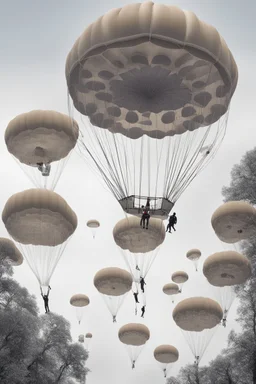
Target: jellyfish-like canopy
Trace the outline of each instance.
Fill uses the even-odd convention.
[[[228,243],[235,243],[241,240],[246,239],[252,235],[255,235],[256,231],[256,210],[253,206],[246,202],[242,201],[231,201],[225,203],[218,208],[213,214],[211,220],[212,226],[216,234],[221,241]]]
[[[126,294],[131,289],[133,281],[132,275],[127,271],[119,268],[113,267],[105,268],[97,272],[94,278],[94,284],[98,291],[104,295],[115,296],[120,296]]]
[[[131,323],[123,326],[119,329],[118,336],[121,342],[127,345],[135,346],[139,346],[143,345],[149,340],[150,336],[150,332],[148,328],[145,325],[137,323]]]
[[[34,166],[38,163],[43,163],[45,164],[54,162],[66,157],[75,146],[78,138],[79,130],[77,123],[67,115],[54,111],[35,110],[30,112],[19,115],[9,122],[5,132],[5,141],[9,152],[15,156],[21,163]]]
[[[94,220],[90,220],[87,222],[87,226],[90,228],[98,228],[100,226],[100,222],[97,220],[96,220],[92,219]]]
[[[177,349],[174,346],[170,345],[161,345],[154,349],[154,356],[157,361],[164,364],[168,364],[173,363],[177,361],[179,357],[179,353]]]
[[[83,307],[89,305],[90,301],[88,296],[84,294],[74,294],[70,299],[70,303],[72,306],[79,307]]]
[[[13,241],[7,238],[0,238],[0,256],[7,258],[11,263],[12,265],[17,266],[21,265],[23,262],[23,257],[21,253],[16,246]]]
[[[188,279],[188,274],[186,272],[182,271],[178,271],[173,273],[171,278],[174,283],[181,284],[185,283]]]
[[[88,338],[89,339],[93,337],[92,333],[86,333],[85,338]]]
[[[223,312],[220,306],[216,301],[209,298],[201,297],[192,297],[194,298],[189,298],[182,301],[177,304],[173,311],[173,318],[176,324],[182,329],[186,331],[191,331],[200,332],[206,329],[210,329],[214,327],[219,324],[223,317]]]
[[[165,228],[162,220],[158,219],[151,218],[149,224],[148,230],[143,229],[140,225],[140,219],[134,216],[131,216],[126,218],[119,221],[115,226],[113,230],[113,236],[115,241],[118,246],[125,250],[127,249],[133,253],[144,253],[149,252],[157,248],[161,244],[162,244],[165,238]]]
[[[168,283],[163,286],[163,292],[167,295],[171,295],[178,294],[179,292],[179,288],[177,284],[172,283]]]
[[[247,279],[251,276],[251,263],[246,257],[239,253],[235,251],[222,251],[214,254],[210,256],[205,260],[203,268],[203,272],[210,284],[220,287],[237,285],[245,283]]]
[[[192,261],[197,260],[201,257],[201,251],[198,249],[192,249],[188,251],[186,255],[187,258]]]
[[[66,241],[73,233],[77,226],[77,216],[67,203],[61,196],[54,192],[49,190],[35,189],[30,189],[15,194],[10,197],[6,203],[1,216],[7,230],[14,240],[23,244],[27,244],[49,246],[56,246]]]

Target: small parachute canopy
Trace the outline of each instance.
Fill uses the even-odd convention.
[[[152,251],[162,244],[165,238],[165,228],[162,220],[158,219],[151,218],[149,224],[148,230],[146,232],[140,225],[140,219],[134,216],[133,216],[120,220],[115,226],[113,230],[113,236],[115,241],[118,246],[125,250],[128,250],[133,253],[144,253]]]
[[[245,283],[247,279],[251,276],[251,263],[246,257],[239,253],[235,251],[222,251],[214,254],[210,256],[205,260],[203,268],[203,272],[210,284],[220,287],[237,285]]]
[[[187,258],[192,261],[198,260],[201,256],[201,251],[198,249],[192,249],[188,251],[186,255]]]
[[[80,343],[84,343],[84,335],[82,334],[78,336],[78,340]]]
[[[157,361],[164,364],[168,364],[173,363],[177,361],[179,357],[179,353],[177,349],[174,346],[170,345],[161,345],[154,349],[154,356]]]
[[[4,258],[7,258],[13,266],[18,266],[22,264],[23,262],[23,257],[21,253],[16,246],[13,241],[7,238],[0,238],[0,256]]]
[[[67,203],[61,196],[50,190],[34,189],[30,189],[15,194],[10,197],[6,203],[2,215],[2,219],[9,234],[19,243],[26,244],[49,246],[53,247],[63,243],[73,234],[77,226],[77,216]]]
[[[98,228],[100,226],[100,222],[97,220],[91,220],[87,221],[87,226],[90,228]]]
[[[89,305],[90,301],[88,296],[83,294],[76,294],[71,297],[70,302],[71,305],[77,307],[84,307],[88,305]]]
[[[221,322],[223,316],[223,312],[219,304],[215,301],[209,298],[201,297],[192,297],[184,300],[177,304],[173,311],[173,318],[176,324],[183,330],[188,331],[200,332],[206,329],[210,329],[214,327]]]
[[[256,233],[256,210],[253,206],[246,202],[242,201],[230,201],[220,206],[213,214],[211,220],[212,226],[216,234],[220,240],[226,243],[234,243],[248,238]]]
[[[112,267],[108,267],[110,268],[105,268],[97,272],[94,278],[94,284],[98,291],[104,295],[115,296],[120,296],[126,294],[131,289],[133,281],[132,275],[128,271],[118,268]]]
[[[176,284],[172,283],[168,283],[163,286],[163,291],[166,295],[170,295],[171,296],[179,293],[179,286]]]
[[[173,273],[171,278],[174,283],[181,284],[185,283],[188,279],[188,274],[186,272],[182,271],[178,271]]]
[[[86,333],[85,338],[90,339],[93,337],[92,333]]]
[[[119,331],[118,336],[121,342],[127,345],[134,346],[139,346],[143,345],[149,340],[150,336],[150,332],[148,328],[145,325],[137,323],[131,323],[123,326],[119,329]]]

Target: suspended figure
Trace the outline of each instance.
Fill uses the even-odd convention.
[[[141,317],[144,318],[145,311],[146,307],[146,305],[143,305],[141,309]]]
[[[8,232],[18,244],[30,267],[38,280],[41,289],[46,296],[52,275],[62,255],[69,240],[77,227],[77,216],[64,199],[59,195],[52,191],[45,189],[30,189],[15,194],[10,197],[6,203],[2,213],[2,219]]]
[[[174,346],[170,345],[161,345],[154,349],[154,356],[156,360],[160,365],[160,366],[163,371],[165,379],[166,378],[169,371],[173,364],[174,363],[179,359],[179,353],[177,349]]]
[[[45,313],[49,313],[50,312],[49,307],[49,295],[51,288],[52,287],[48,286],[48,289],[46,294],[44,294],[42,289],[40,286],[41,294],[42,298],[43,298],[45,309]]]
[[[54,189],[66,164],[70,154],[77,143],[79,132],[78,124],[68,116],[55,111],[50,111],[36,110],[19,115],[9,122],[5,132],[5,140],[8,150],[14,157],[23,170],[31,180],[36,187],[43,188]]]
[[[237,84],[238,74],[236,63],[224,40],[215,28],[199,20],[194,13],[181,10],[177,7],[146,2],[141,4],[129,4],[121,8],[112,10],[90,25],[76,41],[66,60],[66,80],[71,102],[83,118],[78,148],[83,157],[92,164],[96,172],[100,173],[105,183],[126,212],[141,217],[140,208],[150,199],[150,216],[166,219],[176,201],[201,170],[207,165],[217,152],[225,135],[229,105]],[[208,147],[207,156],[202,151],[202,147]]]
[[[145,229],[145,225],[146,225],[146,229],[148,229],[150,216],[149,211],[149,210],[146,206],[145,208],[142,204],[142,214],[140,222],[140,226],[143,226],[143,229]]]
[[[177,218],[176,213],[173,213],[173,215],[170,215],[168,223],[166,230],[166,233],[168,230],[170,234],[171,232],[171,228],[175,231],[177,230],[174,227],[175,224],[177,224]]]
[[[144,287],[146,284],[145,280],[142,276],[140,279],[140,284],[141,290],[144,294]]]

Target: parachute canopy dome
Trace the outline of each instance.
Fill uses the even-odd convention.
[[[99,221],[95,220],[90,220],[87,222],[87,226],[90,228],[98,228],[100,225]]]
[[[163,292],[167,295],[171,295],[178,294],[179,292],[179,288],[177,284],[171,283],[167,283],[169,284],[165,284],[163,288]]]
[[[158,219],[151,218],[149,224],[148,230],[146,232],[140,225],[140,219],[134,216],[133,216],[120,220],[115,226],[113,230],[113,236],[115,241],[118,246],[125,250],[128,250],[133,253],[144,253],[149,252],[157,248],[161,244],[162,244],[165,238],[165,228],[162,220]]]
[[[90,301],[87,295],[81,294],[76,294],[72,296],[70,300],[70,304],[76,307],[83,307],[89,305]]]
[[[90,337],[91,339],[93,335],[91,334],[93,333],[86,333],[85,337],[90,339]]]
[[[237,83],[238,73],[235,61],[225,42],[215,28],[199,20],[194,13],[181,10],[177,7],[146,2],[126,5],[122,8],[112,10],[90,25],[78,39],[67,57],[66,66],[66,76],[68,88],[76,109],[81,113],[88,116],[92,124],[116,133],[121,133],[135,139],[145,134],[157,138],[178,134],[214,123],[226,112]],[[151,114],[157,115],[157,119],[152,120]],[[149,112],[149,116],[142,115]]]
[[[177,325],[182,329],[186,331],[191,331],[200,332],[206,329],[210,329],[218,325],[223,317],[223,312],[219,304],[215,301],[209,298],[199,297],[192,297],[184,300],[177,304],[173,311],[173,318]]]
[[[174,273],[173,272],[171,279],[172,277],[173,282],[178,283],[176,284],[181,284],[185,283],[188,279],[188,274],[186,272],[182,271],[178,271]]]
[[[145,325],[137,323],[132,323],[122,326],[119,330],[118,336],[121,342],[127,345],[138,346],[144,345],[149,339],[150,337],[150,332],[148,328]]]
[[[48,111],[37,110],[19,115],[9,122],[5,132],[5,141],[9,152],[15,156],[20,162],[29,165],[35,165],[41,162],[45,164],[60,160],[61,159],[66,157],[75,146],[78,138],[79,132],[78,124],[68,116],[54,111]]]
[[[17,266],[21,265],[23,262],[23,257],[21,253],[16,246],[12,240],[5,238],[0,238],[0,256],[5,257],[10,261],[12,265]]]
[[[198,249],[192,249],[188,251],[186,255],[187,258],[192,261],[197,260],[201,257],[201,251]]]
[[[228,286],[232,286],[238,284],[244,284],[251,274],[251,263],[246,257],[239,253],[234,251],[225,251],[216,253],[210,256],[205,260],[203,268],[203,272],[210,284],[220,287]]]
[[[256,210],[253,206],[246,202],[242,201],[230,201],[220,206],[213,214],[211,220],[212,226],[216,234],[221,241],[228,243],[234,243],[241,240],[246,239],[252,235],[255,235],[256,231]]]
[[[126,294],[131,289],[133,281],[132,275],[128,271],[118,268],[112,267],[108,267],[110,268],[105,268],[97,272],[94,278],[94,284],[98,291],[104,295],[115,296],[120,296]]]
[[[179,357],[179,353],[177,349],[174,346],[170,345],[161,345],[154,349],[154,356],[157,361],[164,364],[168,364],[173,363],[177,361]]]
[[[77,226],[77,216],[63,198],[53,191],[40,189],[30,189],[15,194],[10,197],[6,203],[1,216],[7,230],[14,240],[23,244],[27,244],[47,246],[56,246],[66,241],[73,233]]]

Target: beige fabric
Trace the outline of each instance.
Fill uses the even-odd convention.
[[[118,336],[121,342],[127,345],[138,346],[144,345],[149,339],[150,337],[150,332],[148,328],[145,325],[137,323],[132,323],[122,326],[119,330]]]
[[[53,191],[40,189],[30,189],[15,194],[10,197],[6,203],[2,213],[2,219],[7,230],[14,240],[24,244],[51,246],[55,246],[64,243],[73,233],[77,226],[77,216],[64,199],[59,195]]]
[[[118,246],[125,250],[128,250],[133,253],[144,253],[149,252],[157,248],[161,244],[162,244],[165,238],[165,228],[162,220],[158,219],[150,218],[148,230],[143,229],[140,225],[140,219],[134,216],[132,216],[121,220],[116,224],[113,230],[113,236],[115,241]]]
[[[126,293],[131,290],[133,280],[132,275],[127,271],[119,268],[111,267],[109,268],[104,268],[97,272],[94,278],[94,284],[98,291],[103,294],[111,296],[120,296]]]
[[[201,126],[207,126],[216,121],[226,112],[237,83],[238,73],[235,61],[225,42],[215,28],[199,20],[194,13],[181,10],[177,7],[146,2],[126,5],[122,8],[112,10],[90,25],[77,40],[67,58],[66,65],[66,76],[68,88],[77,110],[90,118],[92,124],[112,131],[121,133],[135,139],[145,134],[159,138],[169,135],[180,134],[188,130],[194,130]]]
[[[83,294],[76,294],[72,296],[70,300],[70,304],[76,307],[83,307],[89,305],[90,301],[88,296]]]
[[[214,327],[219,324],[223,316],[223,312],[220,306],[216,301],[209,298],[201,297],[192,297],[194,298],[189,298],[182,301],[177,304],[173,311],[173,318],[177,325],[182,329],[186,331],[191,331],[200,332],[206,329],[210,329]]]
[[[12,240],[5,238],[0,238],[0,256],[2,257],[6,257],[10,261],[12,265],[17,266],[21,265],[23,262],[23,257],[21,253],[16,246]]]
[[[174,346],[170,345],[161,345],[154,349],[154,356],[157,361],[164,364],[168,364],[173,363],[177,361],[179,357],[179,353],[177,349]]]
[[[93,337],[92,333],[86,333],[85,337],[88,338],[92,338]]]
[[[173,282],[178,284],[182,284],[188,280],[188,274],[186,272],[182,271],[178,271],[174,273],[173,273],[171,278]]]
[[[201,251],[198,249],[192,249],[188,251],[186,255],[187,258],[192,261],[197,260],[201,257]]]
[[[203,272],[210,284],[221,287],[227,286],[231,286],[245,283],[247,279],[251,276],[251,263],[246,257],[239,253],[234,251],[225,251],[216,253],[210,256],[205,260],[203,268]]]
[[[54,162],[66,157],[71,150],[75,147],[78,138],[79,132],[78,124],[68,116],[54,111],[49,111],[36,110],[19,115],[9,122],[5,132],[5,141],[9,152],[15,156],[21,163],[34,166],[38,163],[42,162],[43,164]]]
[[[169,284],[165,284],[163,288],[163,292],[167,295],[171,295],[178,294],[179,292],[179,288],[177,284],[171,283],[167,283]]]
[[[211,220],[212,226],[216,234],[222,242],[230,243],[234,243],[247,238],[251,236],[256,234],[256,210],[253,206],[246,202],[242,201],[230,201],[220,206],[213,214]]]
[[[98,228],[100,225],[99,221],[95,220],[90,220],[87,222],[87,226],[90,228]]]

